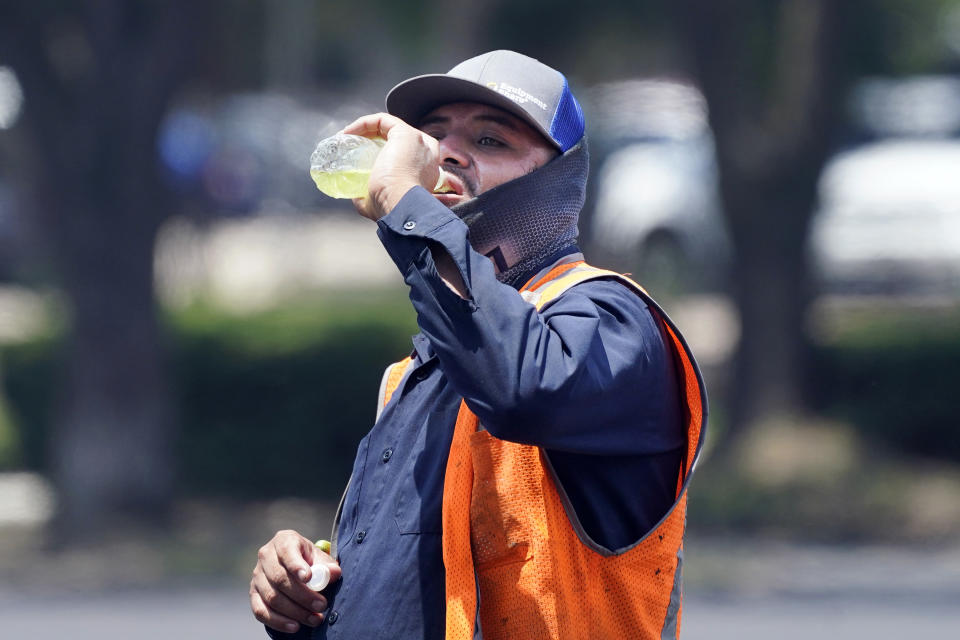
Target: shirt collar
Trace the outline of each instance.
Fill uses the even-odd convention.
[[[412,340],[414,349],[411,355],[415,355],[420,362],[424,363],[432,359],[435,355],[433,348],[430,342],[422,332],[413,336]]]

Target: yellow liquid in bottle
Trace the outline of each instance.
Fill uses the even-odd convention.
[[[370,171],[359,171],[323,172],[316,170],[311,170],[311,176],[320,191],[334,198],[358,198],[367,196]]]

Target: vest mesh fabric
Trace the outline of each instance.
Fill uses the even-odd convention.
[[[474,636],[474,624],[476,617],[477,596],[470,537],[470,512],[473,481],[473,466],[470,456],[470,439],[477,427],[477,418],[467,407],[465,403],[461,403],[445,472],[444,497],[442,508],[443,560],[446,576],[446,640],[472,640]],[[448,501],[448,495],[456,498]]]
[[[667,619],[678,569],[677,554],[683,537],[685,498],[658,527],[635,546],[617,555],[603,555],[584,545],[571,526],[568,514],[537,448],[498,440],[485,431],[478,431],[470,439],[474,475],[470,524],[474,565],[477,573],[481,601],[480,616],[484,639],[660,638]]]
[[[601,553],[591,542],[580,538],[539,448],[500,440],[479,429],[478,419],[462,403],[452,446],[445,484],[443,544],[447,578],[448,608],[453,601],[459,609],[454,617],[448,612],[447,640],[466,640],[473,637],[473,621],[463,603],[476,604],[475,595],[462,590],[479,589],[479,616],[484,640],[516,640],[602,638],[676,638],[679,634],[682,543],[686,511],[686,484],[700,445],[703,398],[702,382],[686,346],[663,315],[677,359],[681,361],[686,401],[685,417],[689,443],[674,506],[652,531],[631,547],[612,554]],[[576,263],[557,267],[530,288],[541,294],[535,301],[539,309],[573,285],[591,278],[611,276],[623,279],[647,299],[656,314],[661,312],[638,285],[618,275]],[[470,548],[461,546],[469,535]],[[469,457],[460,448],[469,445]]]
[[[443,557],[446,575],[446,640],[473,640],[479,588],[481,629],[485,640],[515,640],[603,638],[679,638],[681,610],[680,601],[682,542],[685,525],[687,484],[702,443],[701,427],[705,412],[705,396],[699,374],[681,336],[663,315],[684,383],[688,452],[679,474],[676,502],[660,523],[637,543],[614,554],[604,553],[580,537],[539,448],[500,440],[480,429],[477,417],[461,402],[446,468],[442,511]],[[644,296],[656,314],[661,311],[636,284],[614,273],[598,270],[578,262],[557,266],[522,292],[540,308],[575,284],[593,277],[620,277]]]

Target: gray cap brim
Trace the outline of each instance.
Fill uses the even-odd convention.
[[[428,74],[411,78],[398,84],[389,91],[386,98],[386,106],[387,112],[400,118],[416,128],[425,115],[438,107],[447,104],[461,102],[473,102],[490,105],[504,110],[518,117],[539,132],[552,146],[560,148],[547,131],[521,107],[512,100],[491,89],[472,81],[454,77],[444,74]]]

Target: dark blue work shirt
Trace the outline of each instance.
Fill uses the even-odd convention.
[[[292,638],[443,638],[445,622],[445,591],[441,541],[441,509],[445,467],[461,397],[493,436],[544,448],[586,534],[599,545],[614,550],[633,544],[656,524],[672,504],[685,437],[681,424],[677,380],[661,327],[635,292],[615,280],[594,280],[576,285],[540,314],[511,287],[497,281],[491,261],[470,248],[464,223],[422,188],[410,190],[393,211],[378,222],[380,239],[405,278],[421,331],[413,340],[414,363],[358,450],[338,529],[338,556],[344,577],[327,592],[331,603],[324,623],[314,630],[304,627]],[[450,254],[467,287],[468,299],[459,298],[439,277],[430,246]],[[275,638],[292,636],[270,631]]]

